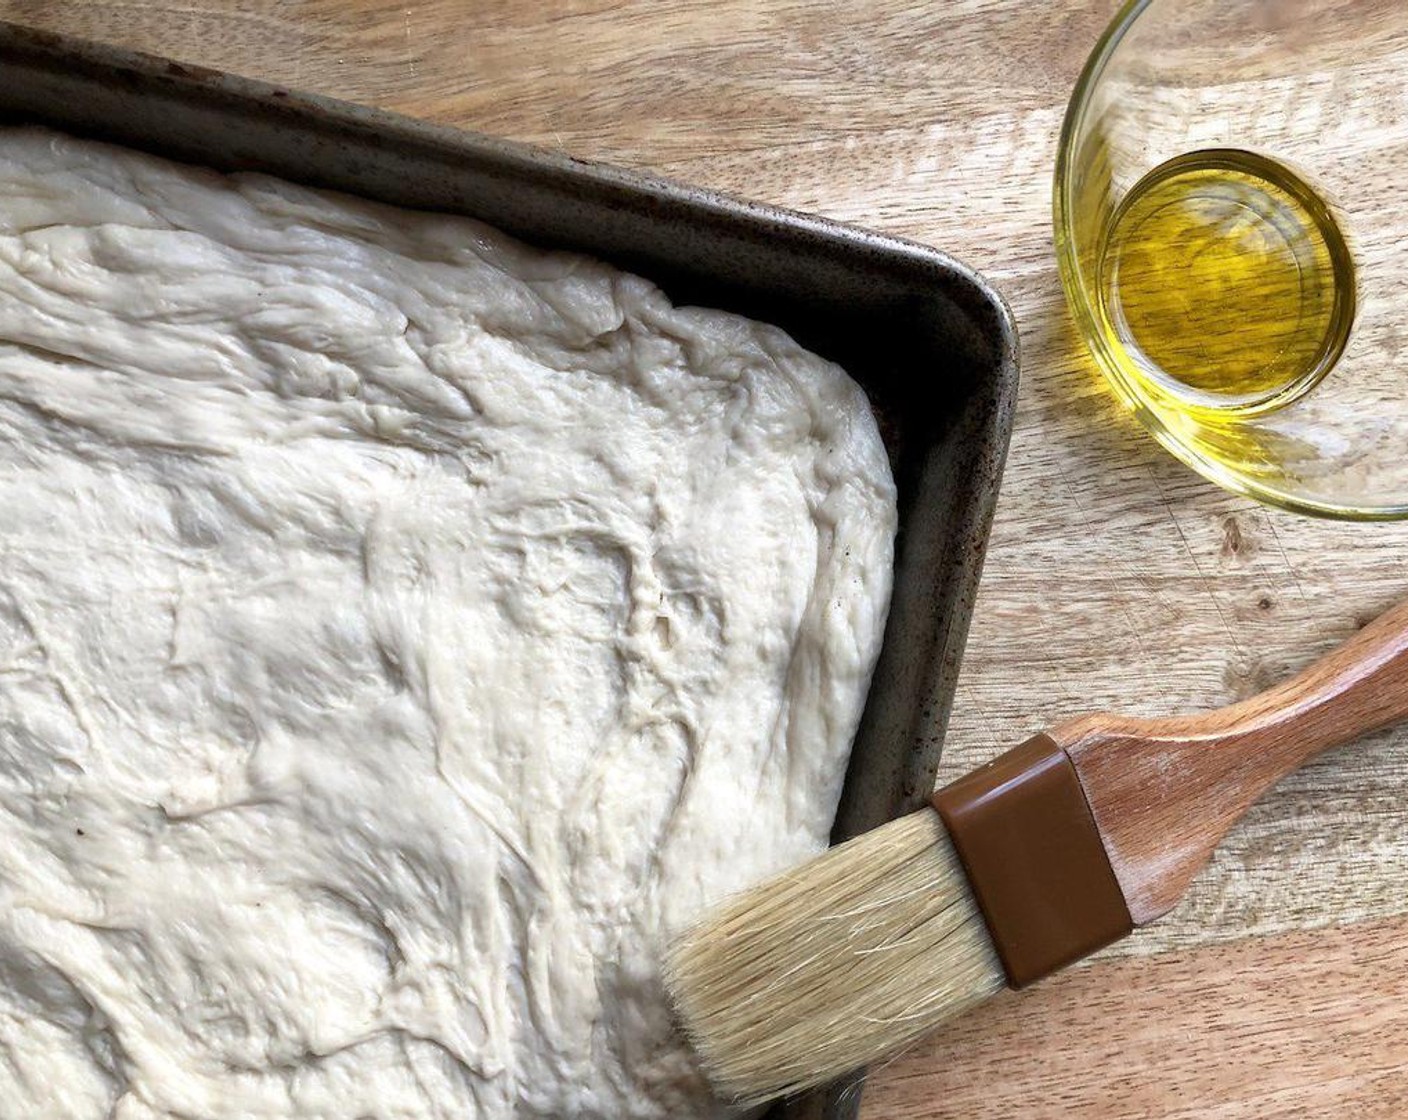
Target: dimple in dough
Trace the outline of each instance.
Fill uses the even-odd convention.
[[[861,390],[777,329],[718,312],[675,308],[648,282],[579,256],[532,250],[472,221],[401,211],[257,176],[227,177],[33,129],[0,132],[0,1118],[16,1120],[621,1118],[714,1116],[718,1110],[672,1030],[656,967],[663,939],[714,899],[823,848],[887,611],[896,505],[887,458]]]

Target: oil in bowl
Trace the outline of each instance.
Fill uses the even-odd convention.
[[[1207,421],[1229,420],[1282,407],[1313,389],[1335,364],[1348,339],[1355,308],[1355,270],[1350,250],[1329,205],[1295,172],[1268,157],[1236,149],[1210,149],[1183,154],[1154,168],[1129,190],[1107,221],[1099,252],[1100,329],[1106,333],[1112,357],[1152,400]]]

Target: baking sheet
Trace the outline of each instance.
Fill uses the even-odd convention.
[[[676,303],[715,306],[776,323],[810,349],[841,364],[867,392],[879,419],[898,485],[900,526],[891,612],[832,835],[844,839],[918,806],[932,789],[1010,432],[1017,387],[1017,340],[1010,314],[996,293],[973,270],[929,247],[651,177],[195,67],[0,22],[0,120],[34,122],[225,170],[254,169],[403,206],[470,215],[537,245],[587,252],[657,281]],[[852,1120],[858,1108],[858,1082],[774,1107],[768,1120]]]

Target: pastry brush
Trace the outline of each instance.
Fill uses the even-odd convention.
[[[1104,713],[1081,716],[1051,728],[933,794],[931,806],[880,827],[725,903],[670,948],[665,977],[677,1015],[716,1091],[741,1103],[756,1103],[816,1086],[903,1048],[946,1020],[1006,988],[1024,987],[1155,920],[1173,908],[1226,832],[1270,786],[1323,751],[1408,716],[1408,607],[1407,602],[1386,613],[1297,677],[1247,700],[1212,712],[1168,719],[1139,719]]]

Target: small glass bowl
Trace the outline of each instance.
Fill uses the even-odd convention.
[[[1401,0],[1128,0],[1098,43],[1075,89],[1064,123],[1055,177],[1055,238],[1062,279],[1079,332],[1118,396],[1167,449],[1220,486],[1296,512],[1364,520],[1408,517],[1408,29],[1408,4]],[[1299,293],[1273,292],[1325,327],[1322,338],[1301,339],[1266,311],[1288,306],[1252,291],[1200,293],[1202,253],[1197,242],[1170,234],[1157,270],[1142,278],[1125,264],[1130,291],[1140,282],[1168,282],[1151,334],[1168,353],[1138,345],[1118,300],[1118,224],[1145,201],[1165,224],[1173,210],[1158,211],[1157,184],[1183,173],[1207,175],[1196,205],[1225,214],[1227,236],[1290,229],[1280,262]],[[1275,356],[1239,384],[1200,385],[1197,375],[1200,352],[1228,361],[1241,330]],[[1207,330],[1220,314],[1228,327],[1214,338]],[[1259,185],[1229,185],[1222,171]],[[1169,355],[1186,367],[1172,376]]]

